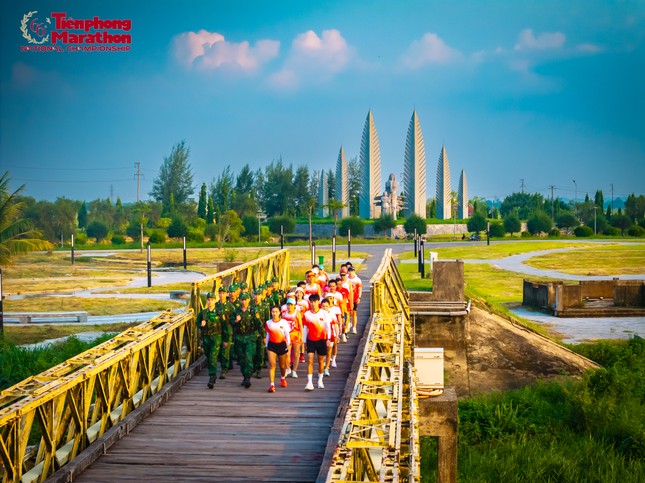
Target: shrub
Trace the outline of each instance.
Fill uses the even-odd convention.
[[[174,217],[171,223],[168,227],[167,232],[168,236],[172,238],[180,238],[184,237],[188,235],[188,227],[184,220],[178,217]]]
[[[594,232],[592,228],[588,226],[584,225],[585,226],[579,226],[574,229],[574,233],[576,237],[589,237],[594,235]]]
[[[341,221],[339,231],[342,236],[347,236],[349,228],[351,231],[351,235],[358,236],[363,235],[364,231],[364,222],[361,218],[354,216],[350,217],[344,218]]]
[[[111,241],[113,245],[121,245],[125,244],[125,239],[123,236],[119,235],[114,235],[113,237],[112,235]]]
[[[531,232],[530,234],[527,230],[526,232],[521,232],[521,238],[530,238],[532,237]]]
[[[580,224],[578,220],[572,213],[565,212],[560,214],[556,217],[556,226],[564,230],[568,233],[571,228],[576,227]]]
[[[392,229],[396,227],[396,222],[391,214],[385,214],[374,220],[373,226],[375,234],[381,233],[381,231],[385,237],[387,230]]]
[[[151,243],[162,244],[166,243],[166,239],[167,239],[165,230],[160,229],[159,229],[152,231],[152,232],[149,238],[149,242]]]
[[[506,231],[502,223],[496,222],[490,224],[490,236],[492,237],[501,238],[505,236]]]
[[[75,244],[82,245],[83,245],[87,244],[88,238],[85,232],[81,231],[80,231],[75,234]]]
[[[641,237],[645,235],[645,228],[642,227],[638,225],[634,225],[629,228],[627,232],[629,236]]]
[[[409,235],[414,235],[415,231],[419,235],[425,235],[427,232],[427,223],[425,219],[415,214],[411,214],[406,220],[404,224],[404,228],[405,232]]]
[[[621,234],[620,230],[617,228],[612,226],[608,226],[602,233],[608,236],[620,236]]]
[[[642,227],[643,228],[645,228],[645,218],[642,219],[638,221],[638,225]]]
[[[561,235],[561,231],[559,230],[560,229],[554,228],[550,230],[548,234],[549,237],[560,237]]]
[[[196,217],[192,224],[192,227],[198,229],[202,234],[207,224],[206,220],[202,218]]]
[[[621,235],[632,226],[632,222],[630,218],[625,215],[619,214],[612,216],[610,223],[612,226],[618,228],[620,231]]]
[[[295,221],[293,218],[286,216],[276,216],[269,218],[268,223],[270,232],[279,235],[280,233],[280,227],[283,226],[284,234],[291,233],[295,230]]]
[[[242,223],[244,227],[243,234],[249,238],[257,237],[258,229],[258,218],[254,215],[244,215],[242,218]]]
[[[141,227],[139,222],[132,221],[126,229],[126,235],[132,238],[136,241],[140,241],[141,237]],[[149,231],[144,225],[143,229],[143,233],[144,237],[149,235]]]
[[[171,224],[172,223],[172,219],[163,217],[157,220],[156,226],[159,228],[167,229]]]
[[[204,235],[203,231],[197,228],[192,228],[192,227],[188,229],[187,240],[189,241],[200,242],[204,242]]]

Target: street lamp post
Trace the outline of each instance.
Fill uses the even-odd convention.
[[[574,213],[576,216],[577,219],[577,184],[575,179],[573,179],[574,187],[575,187],[574,194]]]
[[[257,212],[258,220],[258,243],[261,243],[261,224],[263,220],[265,217],[265,215],[262,210],[258,210]]]

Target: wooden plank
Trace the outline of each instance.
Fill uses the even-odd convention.
[[[338,368],[331,369],[332,376],[324,378],[325,388],[306,392],[306,365],[300,364],[298,379],[288,378],[288,388],[277,387],[275,393],[267,394],[268,370],[262,371],[263,379],[252,379],[252,385],[248,390],[240,386],[241,377],[236,366],[225,380],[218,380],[213,391],[206,387],[208,377],[204,370],[195,376],[152,414],[111,447],[90,467],[73,479],[82,482],[144,481],[168,482],[187,481],[316,481],[336,417],[342,410],[341,403],[357,352],[362,333],[368,321],[369,303],[364,302],[359,309],[359,335],[351,335],[347,343],[341,342],[337,359]],[[363,280],[369,280],[371,273],[365,270]]]

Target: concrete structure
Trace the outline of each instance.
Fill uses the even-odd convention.
[[[381,193],[381,161],[379,140],[371,110],[369,110],[363,131],[359,159],[362,178],[359,197],[359,217],[366,219],[378,218],[381,214],[381,210],[376,204],[376,199]]]
[[[438,161],[436,181],[436,199],[437,219],[448,219],[452,218],[452,200],[450,169],[448,157],[446,151],[445,146],[442,147]]]
[[[457,218],[461,219],[465,219],[469,218],[468,201],[468,187],[465,170],[462,169],[460,176],[458,190],[458,207]]]
[[[336,194],[336,199],[344,204],[346,206],[340,210],[339,215],[340,218],[344,218],[349,216],[349,193],[348,170],[347,160],[344,152],[344,148],[341,146],[338,157],[336,166],[335,179],[336,186],[335,190]]]
[[[324,170],[321,170],[320,173],[319,185],[318,202],[318,217],[324,217],[328,216],[328,210],[327,206],[329,202],[328,178],[326,175]]]
[[[404,192],[406,201],[405,216],[408,217],[414,213],[423,218],[426,218],[426,167],[425,150],[423,136],[421,128],[417,114],[415,109],[412,115],[407,134],[404,158]]]

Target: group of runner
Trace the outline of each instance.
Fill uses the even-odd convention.
[[[227,288],[219,287],[219,301],[215,302],[214,294],[208,293],[206,308],[199,313],[196,320],[201,331],[203,348],[207,359],[209,376],[208,387],[212,389],[217,381],[217,362],[221,367],[220,379],[225,379],[232,366],[235,353],[243,378],[241,385],[247,388],[251,386],[251,375],[261,378],[261,369],[268,366],[270,383],[268,392],[275,392],[275,372],[278,367],[280,371],[280,386],[287,387],[287,377],[298,378],[299,363],[307,363],[307,376],[306,391],[314,391],[313,377],[314,363],[317,362],[317,388],[324,388],[324,379],[336,365],[339,345],[357,332],[357,309],[361,301],[362,283],[351,263],[342,264],[336,279],[325,272],[322,265],[315,265],[305,273],[305,279],[285,293],[280,287],[277,277],[261,285],[253,292],[253,303],[246,284],[233,284]]]

